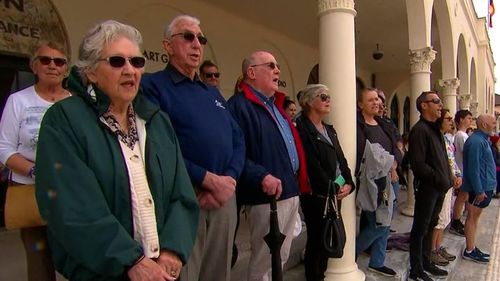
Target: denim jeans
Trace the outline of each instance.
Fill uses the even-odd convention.
[[[361,230],[356,240],[356,257],[362,252],[371,247],[371,255],[369,263],[369,266],[376,268],[384,266],[386,251],[387,243],[389,232],[390,227],[384,227],[376,225],[376,217],[375,212],[362,211],[361,216],[365,216],[365,224]]]

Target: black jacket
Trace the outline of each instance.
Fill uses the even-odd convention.
[[[304,113],[296,119],[296,126],[303,144],[304,149],[306,156],[307,170],[313,194],[320,195],[326,195],[328,187],[329,180],[335,180],[337,163],[338,161],[341,174],[348,184],[352,185],[351,193],[354,189],[354,184],[351,173],[346,159],[340,145],[336,132],[332,126],[327,124],[323,124],[333,144],[330,144],[322,134],[318,132],[314,125]]]
[[[409,155],[410,165],[415,177],[415,183],[440,191],[445,192],[453,185],[452,174],[449,164],[443,136],[438,125],[434,122],[430,122],[422,118],[412,127],[409,136]]]

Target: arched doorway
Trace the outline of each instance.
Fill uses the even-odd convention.
[[[399,114],[398,99],[396,94],[395,94],[392,99],[390,107],[390,117],[391,119],[398,129],[399,129]]]

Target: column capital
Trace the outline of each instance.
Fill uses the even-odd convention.
[[[471,96],[471,95],[467,93],[463,93],[465,94],[460,94],[458,97],[460,106],[460,110],[461,109],[471,110],[472,113],[471,107],[472,109]]]
[[[356,12],[354,8],[355,4],[354,5],[354,0],[318,0],[318,13],[319,15],[336,10],[343,10],[353,14],[354,15],[356,15]]]
[[[437,52],[430,47],[427,47],[422,49],[416,50],[410,50],[409,52],[411,73],[425,72],[430,73],[431,64],[435,59],[435,57]]]
[[[470,110],[474,118],[475,116],[475,119],[478,115],[478,107],[479,103],[477,102],[471,102],[470,105]]]

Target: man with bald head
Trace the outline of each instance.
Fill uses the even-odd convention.
[[[182,281],[230,281],[230,264],[237,217],[235,192],[236,182],[242,172],[244,161],[244,140],[241,130],[228,110],[224,99],[216,88],[206,85],[196,73],[203,57],[203,52],[207,39],[202,33],[199,19],[185,15],[179,15],[165,29],[163,45],[169,56],[169,62],[164,70],[143,77],[141,84],[144,93],[164,111],[168,114],[177,135],[184,159],[201,208],[198,224],[198,232],[191,235],[196,235],[196,241],[191,255],[180,276]],[[171,228],[165,235],[176,230]],[[164,167],[167,171],[173,167]]]
[[[246,148],[246,159],[244,169],[237,188],[237,195],[238,203],[244,206],[250,228],[251,242],[251,254],[248,271],[248,281],[265,281],[270,280],[271,268],[271,258],[269,249],[262,238],[269,232],[270,197],[274,197],[278,200],[277,205],[280,231],[286,235],[281,251],[282,264],[287,261],[293,236],[293,231],[297,218],[299,202],[298,196],[300,192],[308,192],[305,158],[300,139],[296,130],[282,108],[286,96],[278,91],[278,85],[280,70],[278,63],[271,53],[263,51],[258,51],[245,58],[242,65],[243,81],[240,86],[242,90],[231,98],[228,102],[229,108],[244,133]]]
[[[463,154],[463,170],[464,176],[461,190],[469,193],[467,207],[468,211],[465,226],[466,248],[463,253],[463,258],[481,263],[485,263],[489,262],[489,254],[486,254],[476,247],[475,242],[477,225],[483,209],[489,205],[496,187],[496,167],[491,148],[489,136],[494,134],[496,127],[496,120],[493,115],[485,114],[479,116],[476,121],[477,129],[465,142]]]

